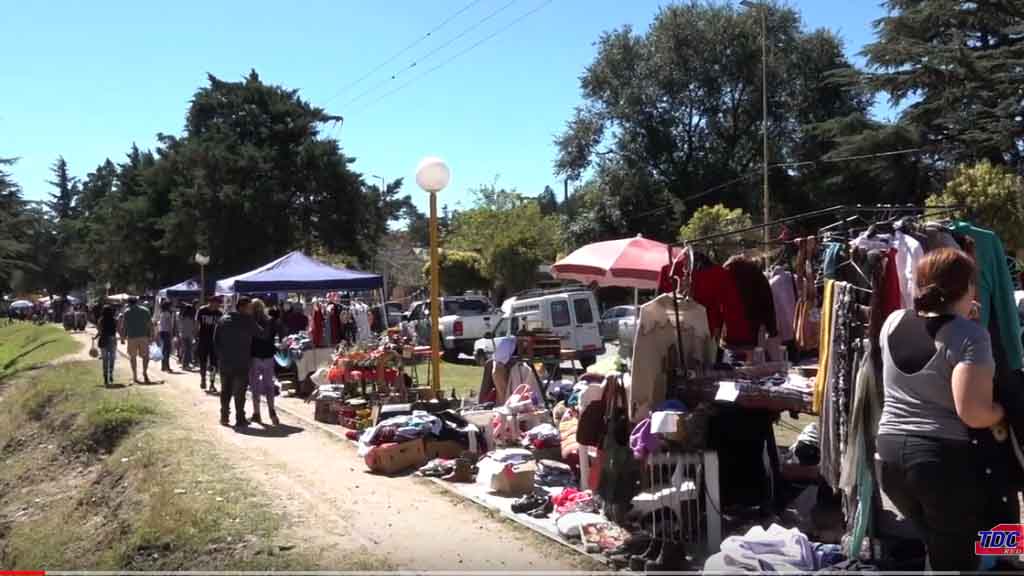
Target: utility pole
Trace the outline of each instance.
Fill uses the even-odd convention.
[[[770,223],[770,210],[769,171],[768,126],[768,95],[767,68],[767,15],[768,5],[765,1],[755,2],[748,0],[743,0],[740,4],[747,8],[760,10],[761,16],[761,41],[762,63],[762,121],[763,143],[763,220],[765,224]],[[766,225],[763,230],[763,240],[766,246],[770,240],[770,229]]]

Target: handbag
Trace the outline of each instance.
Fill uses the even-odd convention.
[[[92,341],[90,348],[88,352],[89,356],[93,358],[98,358],[99,356],[99,350],[97,349],[95,341]]]
[[[582,445],[597,447],[602,446],[607,427],[606,418],[609,394],[618,386],[617,379],[608,377],[601,399],[590,402],[580,414],[577,432],[577,442]]]

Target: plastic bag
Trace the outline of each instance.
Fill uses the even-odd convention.
[[[149,347],[149,359],[152,361],[162,361],[163,357],[162,349],[158,344],[154,342]]]

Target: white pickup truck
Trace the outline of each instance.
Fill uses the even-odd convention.
[[[449,362],[457,360],[460,354],[473,355],[473,346],[475,341],[491,331],[501,316],[501,311],[495,309],[485,296],[443,296],[441,302],[440,333],[443,358]],[[405,320],[414,325],[419,345],[430,345],[430,301],[420,301],[413,303]]]

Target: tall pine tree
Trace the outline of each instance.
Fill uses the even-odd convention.
[[[867,80],[869,85],[888,94],[894,103],[910,102],[900,120],[922,129],[927,149],[944,165],[986,160],[1024,171],[1024,101],[1021,97],[1021,80],[1024,75],[1024,3],[1019,0],[991,0],[972,2],[957,0],[887,0],[888,15],[875,22],[877,41],[864,47],[869,69]]]

